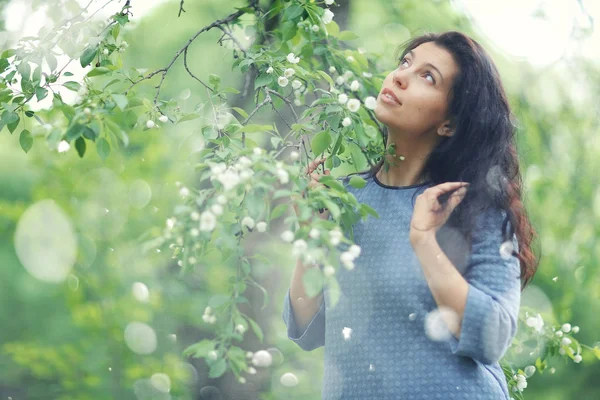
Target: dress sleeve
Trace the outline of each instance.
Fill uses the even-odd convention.
[[[288,338],[297,343],[299,347],[306,351],[311,351],[319,347],[324,346],[325,342],[325,301],[322,302],[320,308],[304,331],[300,332],[294,317],[290,296],[290,290],[289,287],[284,299],[283,314],[283,319],[287,327],[287,332]]]
[[[503,242],[501,231],[502,222],[506,214],[504,210],[490,209],[483,212],[478,218],[472,237],[472,247],[468,262],[467,271],[464,276],[468,283],[468,292],[459,339],[452,335],[449,344],[453,354],[470,357],[484,364],[492,364],[497,362],[503,357],[516,333],[521,290],[520,271],[520,260],[512,255],[501,257],[500,248]],[[515,234],[513,235],[512,244],[514,251],[518,253],[518,242]]]

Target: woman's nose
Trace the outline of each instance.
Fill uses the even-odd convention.
[[[405,89],[408,83],[408,80],[405,72],[404,72],[399,69],[398,69],[393,72],[393,78],[394,84],[399,86],[400,88]]]

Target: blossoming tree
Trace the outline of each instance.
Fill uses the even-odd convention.
[[[260,7],[257,0],[250,0],[248,4],[197,31],[182,47],[176,49],[172,60],[164,67],[145,74],[124,65],[120,56],[129,46],[121,37],[121,29],[129,23],[132,7],[129,1],[96,33],[81,14],[67,21],[61,29],[3,52],[0,58],[1,129],[6,126],[25,152],[44,141],[51,151],[66,152],[73,146],[81,158],[86,156],[92,147],[105,160],[116,148],[128,148],[132,129],[155,130],[163,124],[176,124],[201,118],[199,112],[182,113],[176,100],[161,97],[162,84],[179,60],[192,81],[205,91],[213,120],[200,127],[207,146],[194,154],[197,187],[177,186],[181,200],[159,234],[143,244],[144,250],[167,249],[176,258],[183,277],[211,253],[219,253],[230,269],[229,291],[214,295],[206,305],[202,321],[214,328],[214,335],[188,347],[183,354],[204,359],[210,369],[210,378],[218,378],[229,371],[243,384],[247,374],[256,374],[256,368],[268,368],[273,360],[266,350],[251,352],[241,346],[245,336],[251,331],[262,343],[264,334],[256,320],[239,310],[241,304],[250,302],[244,294],[250,285],[264,291],[264,307],[269,303],[268,291],[253,277],[252,266],[254,261],[270,262],[263,254],[247,255],[242,245],[247,236],[271,231],[274,221],[283,216],[287,228],[277,237],[292,249],[292,256],[325,265],[323,269],[313,269],[304,276],[307,294],[316,296],[327,282],[334,307],[340,294],[335,271],[340,268],[352,269],[361,249],[353,241],[352,226],[361,219],[379,217],[371,207],[360,203],[333,176],[322,176],[319,181],[325,187],[309,190],[303,166],[316,156],[327,155],[326,167],[334,169],[343,164],[361,167],[379,160],[386,150],[381,139],[382,127],[372,113],[384,74],[376,69],[379,56],[351,46],[356,34],[340,29],[335,20],[335,1],[274,1],[267,10]],[[580,328],[566,323],[548,327],[536,310],[523,308],[520,319],[523,329],[538,341],[534,364],[523,365],[505,358],[502,365],[514,396],[521,399],[529,377],[550,367],[550,358],[558,356],[580,363],[584,347],[600,358],[600,348],[583,345],[574,336]],[[251,110],[228,105],[227,95],[240,93],[239,89],[223,86],[219,75],[196,76],[188,63],[189,47],[199,35],[212,30],[221,30],[220,44],[230,43],[234,68],[245,77],[244,95],[251,93],[255,101]],[[59,80],[71,76],[66,65],[58,65],[56,47],[88,70],[83,82],[68,80],[60,84],[81,96],[75,104],[67,104],[54,88]],[[28,104],[32,99],[41,100],[52,95],[52,107],[63,115],[30,111]],[[276,124],[256,122],[259,110],[270,107],[286,130],[281,133]],[[235,33],[235,28],[252,28],[257,42],[246,47]],[[149,99],[135,90],[146,82],[156,82],[154,96]],[[523,350],[523,340],[516,338],[510,351],[514,361]],[[294,374],[285,373],[280,382],[287,387],[298,383]],[[315,217],[321,207],[331,212],[331,221]],[[356,188],[364,187],[365,181],[356,175],[348,183]],[[70,41],[74,31],[87,36],[86,43]],[[265,149],[257,143],[264,136],[270,138]],[[289,213],[292,198],[300,213]],[[40,124],[35,128],[26,128],[31,122]],[[265,29],[276,20],[273,30]],[[180,14],[185,11],[181,0]]]

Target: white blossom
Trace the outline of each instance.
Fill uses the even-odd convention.
[[[563,332],[559,330],[560,331],[556,331],[555,334],[556,336],[561,337],[563,336]]]
[[[319,26],[315,24],[315,26],[314,24],[311,28],[313,32],[318,32],[320,28],[319,27]]]
[[[372,73],[368,72],[363,72],[362,75],[367,78],[371,78],[373,76]]]
[[[318,239],[320,237],[320,233],[318,229],[312,227],[309,233],[309,237],[313,239]]]
[[[283,386],[288,387],[295,387],[298,383],[298,379],[294,373],[288,372],[289,373],[284,373],[280,378],[280,382]]]
[[[533,327],[538,333],[541,332],[544,324],[544,322],[540,314],[539,313],[534,317],[530,317],[526,319],[526,323],[528,327]]]
[[[246,371],[250,374],[256,374],[257,372],[257,370],[253,367],[248,367],[248,371]]]
[[[188,258],[188,263],[192,265],[196,263],[197,259],[194,257],[192,256]]]
[[[308,248],[306,241],[302,239],[297,239],[299,240],[294,241],[293,245],[292,254],[295,258],[296,257],[304,253]]]
[[[356,80],[355,80],[351,83],[350,88],[353,91],[358,91],[360,86],[359,82]]]
[[[371,96],[367,96],[364,101],[365,103],[365,107],[369,109],[374,110],[375,109],[377,105],[377,101],[375,97]]]
[[[576,363],[580,363],[582,360],[582,356],[578,354],[574,356],[574,362]]]
[[[350,62],[354,62],[355,60],[353,56],[351,55],[350,55],[346,57],[347,61]]]
[[[211,231],[215,229],[216,225],[216,218],[214,214],[209,211],[203,211],[200,217],[200,228],[199,226],[200,231]]]
[[[91,114],[91,109],[87,107],[85,107],[83,111],[84,111],[84,114],[89,115]]]
[[[338,230],[340,229],[334,229],[329,232],[329,236],[330,242],[333,246],[337,246],[340,242],[343,235],[341,231]]]
[[[566,324],[563,324],[561,328],[563,332],[567,333],[571,331],[571,325],[568,323],[564,323]]]
[[[355,244],[352,244],[348,250],[349,253],[352,254],[355,258],[360,256],[361,252],[361,247]]]
[[[338,76],[336,79],[336,84],[341,85],[345,82],[345,78],[342,76]]]
[[[255,352],[252,359],[252,364],[259,367],[268,367],[271,365],[272,361],[272,357],[270,353],[268,351],[264,350],[260,350],[256,352]]]
[[[303,104],[301,100],[302,99],[296,98],[294,100],[294,104],[297,106],[301,106]]]
[[[342,120],[342,124],[345,128],[346,127],[350,125],[351,125],[352,121],[350,117],[346,117]]]
[[[127,42],[126,41],[122,41],[121,44],[122,47],[127,48],[129,46]]]
[[[334,0],[325,0],[325,3],[326,5],[330,5],[334,3]]]
[[[329,68],[329,72],[331,73],[335,73],[336,72],[336,68],[334,66],[330,66]]]
[[[338,95],[338,102],[341,104],[346,104],[348,100],[348,96],[346,94],[342,93]]]
[[[242,334],[244,333],[246,329],[245,328],[243,325],[239,324],[237,326],[236,324],[235,330],[237,333]]]
[[[566,346],[570,345],[572,341],[569,338],[565,337],[566,338],[562,338],[561,343],[562,345]]]
[[[212,312],[212,308],[209,306],[207,306],[204,311],[204,315],[209,315],[209,317]]]
[[[360,101],[357,99],[350,99],[347,104],[347,108],[352,112],[355,112],[359,110],[360,106]]]
[[[348,327],[344,327],[342,331],[342,333],[344,337],[345,340],[349,340],[351,337],[352,331],[353,331],[352,329]]]
[[[200,218],[200,214],[196,211],[194,211],[190,213],[190,218],[194,221],[198,221]]]
[[[332,10],[326,9],[321,19],[324,24],[328,24],[333,21],[334,13],[330,11]]]
[[[335,273],[335,269],[334,267],[330,265],[326,265],[325,267],[324,265],[323,272],[324,276],[329,277],[334,275]]]
[[[214,350],[210,350],[208,354],[208,358],[212,360],[216,360],[218,357],[218,355],[216,351]]]
[[[527,387],[527,381],[525,376],[521,374],[518,374],[517,377],[517,388],[520,392],[521,391]]]
[[[565,349],[561,347],[560,349],[559,347],[559,354],[561,355],[565,355],[566,353]]]
[[[353,75],[353,72],[351,70],[347,70],[343,75],[343,76],[346,80],[350,79]]]
[[[190,229],[190,235],[194,237],[198,236],[199,234],[199,230],[195,228],[191,228],[193,229]]]
[[[572,332],[574,333],[578,333],[579,331],[579,327],[577,326],[573,326],[572,328]]]
[[[274,70],[272,66],[269,66],[267,70],[266,71],[267,74],[269,74],[273,73]]]
[[[250,229],[254,228],[255,222],[251,217],[247,216],[242,219],[241,224],[242,226],[246,226]]]
[[[224,187],[224,191],[229,191],[241,182],[240,178],[237,171],[233,167],[229,167],[227,170],[217,175],[217,179]]]
[[[289,175],[287,171],[282,168],[277,168],[275,172],[278,177],[281,184],[286,184],[289,180]]]
[[[300,156],[300,154],[296,151],[292,151],[289,156],[291,160],[296,161]]]
[[[265,232],[267,228],[267,223],[263,221],[256,223],[256,228],[258,232]]]
[[[58,145],[57,149],[59,153],[62,153],[68,151],[70,148],[70,144],[66,141],[62,140]]]
[[[166,123],[168,121],[168,117],[166,115],[162,115],[159,117],[159,121],[164,122],[162,123]]]
[[[290,243],[293,241],[294,237],[294,233],[289,230],[287,230],[282,233],[281,232],[280,238],[285,242]]]
[[[353,261],[354,259],[355,258],[353,254],[347,251],[341,253],[340,258],[341,262],[346,263],[350,261]]]
[[[532,365],[528,365],[530,366],[525,367],[524,371],[526,376],[527,377],[531,377],[536,371],[536,367]]]
[[[278,79],[278,84],[282,87],[288,86],[287,85],[288,83],[288,79],[284,76],[280,76]]]
[[[289,53],[287,56],[287,61],[293,64],[295,64],[299,62],[300,60],[300,58],[295,56],[294,53]]]
[[[147,128],[150,129],[151,129],[155,127],[155,125],[154,121],[150,120],[149,119],[146,123]]]
[[[109,50],[105,48],[103,51],[103,55],[108,55],[109,54]]]
[[[302,82],[299,80],[295,79],[294,81],[293,79],[292,86],[294,89],[298,89],[302,86]]]
[[[188,188],[186,187],[182,187],[179,191],[179,195],[184,198],[189,196],[190,192]]]
[[[239,382],[243,384],[246,383],[246,378],[242,376],[241,375],[238,379]]]
[[[292,68],[288,68],[284,70],[284,76],[287,78],[289,78],[295,74],[295,70]]]
[[[261,155],[263,153],[263,149],[259,147],[254,147],[253,150],[253,154],[256,155]]]

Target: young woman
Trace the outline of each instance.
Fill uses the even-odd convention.
[[[288,329],[288,337],[306,351],[325,345],[325,363],[322,395],[324,399],[423,399],[510,399],[507,384],[499,363],[516,333],[521,291],[534,276],[538,261],[530,249],[535,232],[528,220],[521,198],[522,186],[510,109],[498,72],[490,58],[478,43],[458,31],[419,36],[408,43],[398,61],[398,67],[386,76],[377,100],[376,117],[386,128],[386,147],[395,144],[396,156],[388,154],[370,170],[359,174],[368,181],[362,190],[345,185],[359,202],[368,204],[379,213],[380,219],[370,217],[354,225],[354,239],[360,250],[359,256],[337,271],[341,294],[337,305],[330,308],[327,287],[318,297],[308,298],[303,290],[302,275],[307,268],[299,262],[284,302],[283,317]],[[307,169],[314,182],[319,178],[315,170],[322,160],[316,160]],[[320,217],[329,218],[326,211]]]

